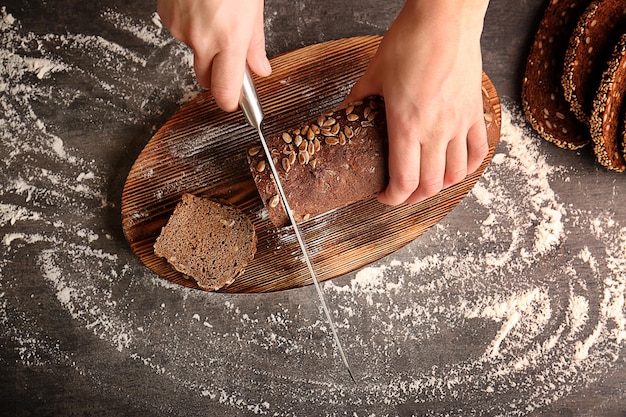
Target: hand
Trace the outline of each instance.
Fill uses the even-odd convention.
[[[409,0],[382,40],[378,50],[363,76],[354,86],[342,105],[372,95],[382,95],[385,99],[389,141],[389,154],[388,159],[389,185],[378,197],[380,202],[390,205],[419,202],[460,181],[478,168],[488,151],[488,145],[482,105],[482,65],[480,39],[487,0]]]
[[[237,110],[245,69],[246,61],[252,71],[261,77],[271,74],[271,67],[265,52],[265,39],[263,29],[263,0],[158,0],[158,12],[163,22],[167,26],[174,37],[187,44],[194,52],[194,69],[198,82],[211,91],[219,107],[226,111],[233,111]]]

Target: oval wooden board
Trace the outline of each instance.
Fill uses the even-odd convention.
[[[181,197],[186,192],[229,201],[241,209],[252,219],[258,238],[257,253],[253,261],[232,285],[221,291],[233,293],[266,292],[301,287],[312,283],[291,227],[276,229],[269,221],[247,165],[245,150],[250,143],[258,142],[256,131],[249,127],[240,112],[226,114],[219,109],[208,93],[203,93],[181,108],[151,139],[132,166],[123,190],[121,211],[124,233],[133,251],[147,267],[162,277],[185,286],[199,289],[194,281],[175,271],[165,260],[154,255],[153,244]],[[460,183],[417,205],[390,207],[378,203],[375,198],[367,199],[313,218],[300,224],[320,281],[335,278],[373,262],[408,244],[450,212],[472,188],[488,164],[500,136],[500,107],[496,91],[487,76],[483,74],[483,90],[490,148],[490,153],[478,171]],[[338,106],[356,80],[361,76],[376,50],[381,38],[377,36],[364,36],[320,43],[272,58],[273,73],[270,77],[255,80],[265,113],[264,132],[269,135],[291,127]]]

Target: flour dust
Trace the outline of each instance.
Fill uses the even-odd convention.
[[[97,125],[98,120],[115,120],[122,126],[147,123],[162,111],[156,103],[188,101],[197,89],[191,71],[191,54],[170,38],[154,14],[138,19],[107,8],[99,20],[142,43],[145,54],[118,41],[80,33],[32,34],[3,7],[0,19],[0,126],[2,165],[0,172],[0,336],[22,366],[37,369],[53,365],[85,377],[97,387],[127,383],[109,363],[77,348],[64,329],[130,362],[143,377],[142,385],[180,389],[177,397],[200,412],[219,407],[233,414],[301,415],[302,410],[315,410],[320,415],[394,415],[404,409],[427,415],[527,415],[601,379],[615,362],[623,359],[626,336],[625,278],[626,229],[609,210],[592,212],[576,206],[553,185],[577,176],[572,168],[551,165],[542,154],[538,138],[527,129],[515,104],[504,105],[502,141],[492,162],[474,189],[452,214],[405,249],[355,273],[323,285],[359,383],[351,384],[337,357],[329,331],[306,289],[266,295],[233,296],[192,291],[164,281],[141,266],[105,220],[119,209],[108,192],[107,180],[116,175],[115,166],[93,157],[92,146],[61,135],[52,109],[91,108],[90,112],[67,110],[66,116]],[[181,74],[156,88],[144,72],[158,70]],[[156,412],[168,410],[173,398],[136,400]],[[50,314],[41,315],[38,307],[43,299],[58,307]],[[67,87],[66,78],[78,79],[85,89]],[[584,244],[571,241],[571,236],[588,235]],[[463,227],[456,217],[461,214],[472,220]],[[190,413],[181,402],[181,415]],[[81,53],[80,68],[74,63]]]

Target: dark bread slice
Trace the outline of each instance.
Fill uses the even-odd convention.
[[[388,181],[387,166],[387,128],[383,100],[378,97],[371,97],[340,110],[325,114],[300,126],[279,134],[268,136],[267,141],[295,220],[299,222],[375,195],[384,189]],[[288,225],[288,217],[278,195],[276,185],[265,163],[265,158],[258,145],[248,148],[248,158],[252,174],[271,221],[277,228]],[[498,115],[490,103],[487,91],[483,87],[483,109],[489,142],[499,135]],[[308,155],[303,156],[301,161],[295,142],[299,134],[301,138],[302,154],[306,146]],[[312,127],[321,125],[332,130],[320,129],[320,134],[308,133]],[[294,163],[288,165],[290,156]],[[311,142],[314,152],[310,155]]]
[[[370,97],[365,100],[354,103],[341,110],[327,113],[297,127],[266,138],[273,161],[279,172],[281,182],[296,221],[300,222],[314,216],[351,203],[372,195],[382,190],[387,182],[386,153],[386,123],[384,101],[379,97]],[[273,224],[279,228],[288,224],[288,217],[278,195],[277,189],[264,155],[259,146],[248,148],[248,159],[255,182]]]
[[[571,149],[580,149],[589,143],[591,139],[587,128],[573,115],[567,102],[564,98],[561,77],[564,59],[564,52],[568,44],[571,33],[579,17],[585,9],[588,1],[571,2],[562,0],[551,0],[546,9],[533,42],[526,67],[522,90],[522,103],[525,115],[532,127],[546,140],[562,148]]]
[[[626,24],[626,2],[622,0],[593,0],[580,18],[572,34],[566,52],[562,80],[565,98],[568,102],[572,111],[580,121],[589,126],[593,103],[607,61],[611,55],[613,48]]]
[[[608,62],[595,98],[593,104],[592,116],[590,121],[592,138],[594,142],[594,151],[599,162],[607,168],[621,172],[626,169],[626,164],[623,145],[623,140],[620,136],[622,127],[621,123],[625,109],[626,79],[626,31],[614,47],[613,52]]]
[[[169,220],[162,230],[154,245],[155,254],[166,259],[170,265],[180,272],[195,280],[203,290],[217,290],[231,284],[253,258],[256,251],[257,238],[253,225],[246,215],[234,207],[189,194],[184,194]]]

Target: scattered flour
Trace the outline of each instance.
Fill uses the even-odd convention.
[[[412,405],[433,415],[524,415],[551,404],[601,379],[624,354],[626,335],[626,230],[608,209],[591,212],[575,206],[554,184],[577,177],[572,168],[552,166],[542,153],[539,139],[528,130],[514,105],[504,105],[502,141],[491,165],[471,193],[450,216],[402,251],[411,261],[400,261],[394,255],[346,277],[323,284],[359,383],[356,387],[347,380],[324,321],[316,316],[315,294],[304,289],[274,295],[210,296],[169,283],[148,272],[118,240],[112,247],[109,219],[114,204],[109,201],[107,179],[115,175],[115,168],[90,156],[90,147],[57,135],[54,123],[40,108],[67,109],[80,98],[93,108],[89,124],[105,119],[135,126],[158,115],[161,109],[144,98],[156,90],[171,103],[194,96],[196,90],[190,68],[191,54],[168,36],[156,14],[139,21],[109,8],[100,13],[102,21],[144,43],[147,49],[163,49],[160,63],[111,39],[77,33],[39,35],[28,32],[3,6],[0,16],[0,152],[3,156],[0,184],[0,339],[8,342],[24,367],[41,367],[52,364],[70,369],[100,385],[117,386],[121,378],[106,360],[76,349],[58,329],[70,327],[145,370],[145,385],[181,387],[185,403],[204,409],[219,407],[233,414],[296,415],[299,409],[327,410],[320,415],[390,415],[390,410]],[[162,65],[186,75],[156,88],[136,73]],[[55,77],[72,76],[98,88],[92,97],[85,91],[61,88]],[[44,295],[56,301],[55,317],[41,316],[36,299]],[[468,349],[461,352],[444,345],[451,356],[442,360],[438,352],[451,336]],[[469,212],[476,222],[464,228],[450,219],[459,211]],[[585,244],[570,251],[570,235],[589,234]],[[449,408],[455,403],[488,405],[491,409]],[[81,69],[69,64],[77,53],[87,54]],[[166,397],[155,409],[172,407]],[[590,287],[599,288],[599,296],[591,297]],[[141,108],[143,113],[128,112],[127,108]]]

